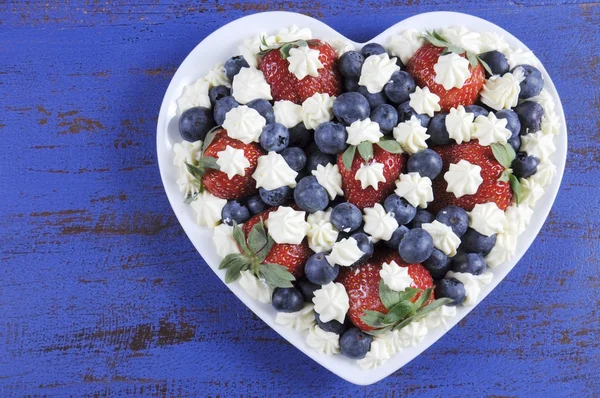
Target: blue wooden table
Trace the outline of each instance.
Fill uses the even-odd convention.
[[[107,0],[59,2],[35,1],[0,3],[0,396],[303,396],[367,397],[500,395],[505,396],[591,396],[600,394],[600,12],[600,4],[581,1],[479,1],[361,1],[353,6],[341,1],[239,1],[207,0],[184,3],[174,0],[147,1],[137,5]],[[380,383],[367,387],[353,386],[324,370],[270,330],[235,298],[203,262],[182,231],[166,199],[159,176],[155,152],[155,128],[159,106],[172,74],[189,51],[211,31],[245,14],[269,10],[293,10],[317,17],[354,40],[365,41],[399,20],[421,12],[439,10],[463,11],[485,18],[509,30],[534,50],[552,76],[563,101],[569,130],[568,162],[561,190],[544,228],[526,255],[499,288],[454,329],[413,362]]]

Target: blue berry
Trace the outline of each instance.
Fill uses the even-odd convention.
[[[295,146],[303,148],[307,146],[311,141],[312,143],[313,135],[312,130],[306,129],[305,125],[302,122],[297,125],[289,129],[290,139],[289,146]]]
[[[385,245],[393,249],[397,250],[399,246],[401,240],[408,230],[409,230],[407,226],[403,225],[400,225],[394,232],[389,240],[384,242]]]
[[[446,225],[451,227],[452,231],[459,237],[465,234],[469,226],[469,218],[467,212],[463,209],[456,206],[451,205],[443,208],[439,211],[436,217],[436,220]]]
[[[247,103],[248,107],[256,110],[259,114],[265,118],[267,124],[275,123],[275,117],[273,108],[269,101],[262,99],[256,99]]]
[[[225,120],[226,114],[232,109],[240,105],[232,96],[224,97],[217,101],[213,110],[214,119],[216,123],[216,125],[221,126]]]
[[[234,222],[238,224],[241,224],[247,221],[250,217],[250,212],[248,208],[238,200],[231,200],[224,206],[221,213],[221,217],[224,223],[231,226]]]
[[[268,208],[268,206],[261,198],[259,194],[257,194],[250,197],[246,200],[246,205],[247,207],[253,215],[260,213]]]
[[[469,113],[473,113],[475,118],[482,115],[487,117],[489,113],[489,111],[483,107],[478,105],[470,105],[466,107],[465,106],[465,111]]]
[[[510,67],[507,59],[505,55],[498,51],[494,50],[492,51],[486,52],[479,55],[480,58],[488,65],[491,70],[493,75],[502,75],[508,72]],[[486,77],[490,77],[490,73],[486,71]]]
[[[409,121],[412,116],[416,116],[420,120],[422,127],[427,127],[430,121],[430,117],[425,114],[419,114],[411,108],[408,100],[398,106],[397,110],[398,114],[398,121],[400,122]]]
[[[359,120],[363,120],[369,117],[370,113],[370,108],[369,103],[364,96],[356,92],[348,92],[340,95],[334,100],[332,110],[337,119],[348,126],[355,121]]]
[[[277,206],[281,205],[285,202],[292,197],[292,189],[287,186],[283,186],[272,190],[267,190],[262,187],[259,188],[259,194],[264,203],[270,206]]]
[[[484,258],[481,254],[475,253],[461,253],[453,257],[452,262],[452,268],[454,272],[466,273],[470,273],[476,275],[480,275],[485,270],[487,266],[486,262]]]
[[[390,133],[393,129],[398,123],[398,114],[396,110],[392,105],[386,104],[382,104],[373,110],[370,115],[370,119],[374,122],[378,123],[381,131],[385,134]]]
[[[344,92],[355,92],[358,90],[359,86],[358,82],[358,78],[344,78],[343,81]]]
[[[362,213],[358,207],[348,202],[337,204],[333,209],[330,218],[331,224],[340,231],[347,232],[352,232],[360,228],[362,221]]]
[[[320,151],[327,154],[331,154],[335,155],[344,152],[348,146],[346,142],[348,135],[344,125],[331,121],[322,123],[315,129],[314,138],[316,144]]]
[[[221,85],[220,86],[216,86],[212,87],[209,91],[209,97],[211,104],[211,105],[214,109],[216,102],[222,98],[226,97],[231,95],[231,91],[228,87]]]
[[[268,152],[272,151],[279,152],[286,148],[289,144],[289,132],[287,128],[282,124],[278,123],[271,123],[273,124],[268,124],[264,127],[260,136],[260,144],[264,150],[268,151]]]
[[[367,100],[369,104],[370,109],[373,110],[379,106],[387,103],[387,99],[385,95],[382,91],[375,93],[370,93],[365,86],[359,86],[357,92],[364,96]]]
[[[433,117],[430,122],[427,130],[427,134],[430,135],[430,140],[432,144],[437,145],[445,145],[449,144],[453,141],[449,136],[445,123],[447,113],[443,112],[439,112]]]
[[[430,257],[434,249],[432,236],[428,232],[421,228],[416,228],[408,231],[401,240],[398,249],[401,258],[406,262],[412,264],[417,263],[421,263]]]
[[[299,173],[306,165],[307,159],[305,152],[301,148],[295,147],[288,147],[281,152],[282,156],[290,168]]]
[[[409,101],[409,94],[415,92],[416,85],[414,80],[410,74],[404,71],[397,71],[392,74],[390,81],[384,86],[384,92],[389,100],[396,104],[400,104]]]
[[[368,43],[362,47],[361,52],[365,59],[372,55],[378,55],[386,53],[386,51],[384,47],[380,44],[376,43]]]
[[[356,232],[350,236],[354,238],[357,242],[358,247],[364,254],[354,265],[361,263],[372,256],[374,252],[374,245],[369,236],[362,232]]]
[[[347,329],[347,326],[343,323],[341,323],[335,320],[332,320],[328,322],[323,322],[320,318],[319,314],[315,312],[315,319],[318,325],[322,330],[340,335]]]
[[[392,194],[386,198],[384,202],[384,207],[386,212],[390,213],[395,218],[399,225],[404,225],[409,223],[415,216],[416,212],[416,208],[409,203],[403,198],[396,194]]]
[[[245,59],[240,55],[231,58],[226,61],[224,65],[226,76],[231,82],[236,74],[237,75],[241,69],[241,68],[245,67],[249,67],[249,65]]]
[[[339,267],[337,264],[333,266],[330,265],[324,253],[317,253],[309,257],[304,268],[305,275],[310,282],[321,285],[325,285],[333,281],[338,275],[339,271]]]
[[[520,134],[525,135],[530,133],[534,133],[540,130],[541,124],[541,120],[544,115],[544,109],[539,103],[531,101],[526,101],[514,107],[514,110],[517,114],[521,123],[521,129]]]
[[[318,150],[309,155],[307,163],[307,170],[310,172],[317,169],[317,166],[320,165],[335,164],[336,162],[336,157],[333,155],[326,154]]]
[[[315,176],[306,176],[299,181],[294,191],[294,199],[299,208],[310,213],[325,209],[329,203],[329,197],[327,191],[318,182]]]
[[[515,71],[522,71],[524,79],[520,84],[520,89],[519,98],[526,99],[539,95],[542,89],[543,89],[544,83],[543,77],[540,71],[536,68],[530,65],[518,65],[511,71],[514,75]]]
[[[178,128],[181,136],[184,140],[192,142],[204,139],[209,131],[216,125],[211,111],[204,107],[193,107],[183,112],[179,119]]]
[[[462,304],[466,296],[466,291],[463,284],[456,279],[452,278],[445,278],[437,281],[434,293],[436,298],[449,298],[453,300],[452,302],[448,304],[454,306]]]
[[[423,209],[417,208],[417,210],[415,216],[412,221],[408,224],[408,227],[412,229],[415,228],[421,228],[422,224],[426,223],[430,223],[434,221],[435,217],[433,214],[428,211]]]
[[[353,327],[344,332],[341,336],[339,342],[341,354],[351,359],[363,359],[369,351],[373,337],[370,335],[363,332],[360,329]]]
[[[272,298],[272,306],[279,312],[283,312],[290,313],[299,311],[303,308],[304,304],[304,300],[301,292],[296,288],[293,287],[289,288],[277,288],[273,291]]]
[[[438,176],[441,172],[443,163],[439,154],[430,149],[424,149],[410,156],[407,162],[407,168],[408,172],[416,172],[423,177],[427,177],[432,180]]]
[[[507,140],[508,144],[515,150],[515,152],[519,151],[521,144],[520,134],[515,135],[517,136],[513,136]]]
[[[513,110],[508,109],[504,109],[494,113],[498,119],[506,119],[507,123],[506,128],[512,133],[511,137],[518,136],[520,132],[521,126],[520,122],[519,117]]]
[[[434,248],[433,252],[428,259],[423,262],[423,266],[428,269],[431,275],[435,279],[442,279],[451,268],[451,262],[447,255],[438,249]]]
[[[359,78],[361,74],[361,69],[364,62],[364,57],[360,52],[354,51],[346,51],[338,60],[338,67],[341,73],[344,77],[355,78]]]
[[[473,229],[469,228],[465,234],[461,238],[461,243],[460,248],[463,252],[472,253],[479,253],[485,256],[492,250],[495,245],[496,241],[496,235],[486,236],[478,232]]]
[[[313,283],[309,281],[304,277],[299,280],[296,287],[300,290],[305,302],[311,303],[314,296],[315,291],[321,288],[321,286]]]
[[[541,161],[537,157],[533,156],[528,156],[526,152],[517,152],[516,156],[511,165],[512,170],[514,175],[519,178],[525,178],[529,177],[533,175],[537,172],[537,167]]]

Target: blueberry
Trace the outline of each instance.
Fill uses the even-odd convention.
[[[333,226],[337,228],[339,231],[348,232],[352,232],[360,228],[362,221],[362,212],[353,204],[346,202],[338,204],[334,207],[331,213],[330,220]]]
[[[238,224],[241,224],[247,221],[250,217],[250,212],[248,208],[238,200],[231,200],[224,206],[221,213],[221,217],[224,223],[231,226],[234,222]]]
[[[486,52],[479,55],[480,58],[488,65],[491,70],[493,75],[502,75],[508,72],[510,67],[507,59],[505,55],[498,51],[494,50],[492,51]],[[486,71],[486,77],[490,77],[490,73]]]
[[[395,218],[399,225],[404,225],[409,223],[415,216],[416,212],[416,208],[409,203],[403,198],[396,194],[392,194],[386,198],[384,202],[384,207],[386,212],[390,213]]]
[[[544,115],[544,109],[539,103],[531,101],[526,101],[514,107],[514,110],[517,114],[521,123],[521,129],[520,134],[525,135],[530,133],[534,133],[540,130],[541,124],[541,120]]]
[[[439,211],[436,217],[436,220],[446,225],[451,227],[452,231],[459,237],[465,234],[469,226],[469,218],[467,212],[463,209],[456,206],[451,205],[443,208]]]
[[[519,151],[519,150],[521,146],[521,142],[520,135],[518,134],[515,136],[513,136],[507,140],[508,144],[515,150],[515,152]]]
[[[221,126],[225,120],[226,114],[232,109],[240,105],[232,96],[228,96],[222,98],[216,102],[214,109],[213,108],[214,119],[217,125]]]
[[[416,85],[414,80],[410,74],[404,71],[397,71],[392,74],[390,81],[384,86],[384,92],[389,100],[396,104],[400,104],[409,101],[409,94],[415,92]]]
[[[513,73],[521,71],[523,73],[524,79],[520,84],[520,91],[519,98],[526,99],[539,95],[544,85],[543,77],[540,71],[536,68],[530,65],[518,65],[510,72]]]
[[[275,117],[273,108],[269,101],[262,99],[255,99],[247,103],[248,107],[256,110],[259,114],[265,118],[267,124],[274,123],[275,121]]]
[[[512,170],[514,175],[519,178],[525,178],[529,177],[533,175],[537,172],[537,167],[541,161],[537,157],[533,156],[528,156],[526,152],[517,152],[516,156],[511,165]]]
[[[361,52],[365,59],[372,55],[378,55],[386,53],[386,49],[381,45],[377,43],[369,43],[362,47]]]
[[[339,270],[339,266],[337,265],[331,266],[326,258],[324,253],[317,253],[309,257],[304,268],[305,275],[309,281],[316,284],[325,285],[333,281],[338,276]]]
[[[454,272],[467,273],[476,275],[480,275],[485,270],[487,266],[486,262],[484,258],[481,254],[475,253],[461,253],[453,257],[452,262],[452,268]]]
[[[382,104],[373,110],[370,115],[370,119],[374,122],[378,123],[381,131],[385,134],[390,133],[393,129],[398,123],[398,114],[396,110],[392,105],[386,104]]]
[[[357,92],[364,96],[367,100],[369,104],[370,109],[373,110],[379,106],[387,103],[387,99],[382,91],[375,93],[370,93],[365,86],[359,86]]]
[[[237,75],[241,69],[241,68],[245,67],[249,67],[249,65],[244,58],[240,55],[231,58],[226,61],[224,65],[226,76],[231,82],[236,74]]]
[[[299,181],[294,191],[294,199],[299,208],[310,213],[325,209],[329,203],[329,197],[327,191],[318,182],[315,176],[306,176]]]
[[[363,120],[369,117],[370,113],[370,108],[369,103],[364,96],[356,92],[349,92],[347,93],[343,93],[334,100],[332,109],[334,114],[338,120],[347,125],[349,125],[355,121],[359,120]]]
[[[423,177],[427,177],[433,180],[441,173],[442,167],[442,160],[439,154],[430,149],[424,149],[410,156],[407,162],[407,168],[408,172],[416,172]]]
[[[411,222],[408,225],[409,228],[421,228],[422,224],[426,223],[430,223],[434,221],[435,217],[433,214],[428,211],[423,209],[417,208],[417,210],[415,216]]]
[[[453,300],[452,302],[448,304],[453,306],[462,304],[466,296],[466,291],[463,284],[456,279],[452,278],[446,278],[436,282],[436,285],[434,293],[436,298],[449,298]]]
[[[347,78],[359,78],[361,74],[361,69],[364,62],[364,57],[360,52],[354,51],[346,51],[338,60],[338,67],[342,75]]]
[[[506,119],[507,123],[506,128],[512,133],[511,137],[519,135],[521,127],[521,122],[520,124],[519,116],[512,110],[508,109],[504,109],[494,113],[498,119]]]
[[[297,125],[289,129],[290,139],[289,146],[295,146],[303,148],[307,146],[313,140],[312,134],[312,130],[306,129],[305,125],[302,122]]]
[[[428,232],[421,228],[416,228],[408,231],[403,237],[398,248],[399,255],[405,262],[413,264],[416,263],[421,263],[430,257],[434,249],[432,236]]]
[[[259,188],[259,193],[260,197],[267,205],[272,206],[278,206],[284,203],[292,197],[292,189],[287,186],[283,186],[272,190],[267,190],[262,187]]]
[[[316,169],[319,164],[324,166],[328,164],[336,164],[336,159],[334,155],[325,154],[322,152],[317,150],[309,155],[307,163],[307,171],[311,172]]]
[[[335,155],[344,152],[348,146],[346,142],[348,135],[344,125],[331,121],[322,123],[315,129],[314,138],[317,146],[321,152]]]
[[[340,335],[347,329],[347,326],[343,323],[341,323],[335,320],[332,320],[328,322],[323,322],[320,318],[319,314],[315,312],[315,319],[318,325],[322,330]]]
[[[461,238],[461,243],[460,248],[463,252],[472,253],[479,253],[484,256],[488,254],[493,248],[496,242],[496,234],[489,236],[489,237],[479,233],[473,229],[469,228],[465,234]]]
[[[370,335],[363,332],[360,329],[353,327],[344,332],[341,336],[339,342],[341,354],[351,359],[363,359],[369,351],[373,337]]]
[[[204,139],[209,131],[216,125],[212,115],[212,112],[208,109],[204,107],[192,107],[183,112],[179,118],[178,127],[181,136],[184,140],[192,142]]]
[[[398,106],[397,110],[398,114],[398,121],[400,122],[409,121],[412,116],[416,116],[420,120],[422,127],[427,127],[430,121],[430,117],[425,114],[419,114],[411,108],[408,100]]]
[[[312,303],[312,300],[314,296],[314,292],[322,287],[309,281],[305,278],[303,278],[298,281],[297,286],[297,287],[301,292],[305,302],[309,302]]]
[[[357,245],[360,250],[365,253],[354,265],[361,263],[372,256],[374,252],[374,245],[369,236],[362,232],[356,232],[350,236],[357,241]]]
[[[474,118],[476,118],[481,115],[486,116],[486,118],[489,113],[489,111],[483,107],[478,105],[470,105],[466,107],[465,106],[465,111],[469,113],[473,113],[474,114]]]
[[[260,213],[268,208],[268,206],[261,198],[259,194],[257,194],[250,197],[246,200],[246,205],[247,207],[253,215]]]
[[[445,124],[445,120],[447,115],[448,114],[444,112],[440,112],[435,115],[431,120],[427,130],[427,134],[430,135],[430,140],[432,144],[437,145],[446,145],[451,143],[452,141],[450,137]]]
[[[221,86],[216,86],[212,87],[209,91],[209,97],[211,104],[211,105],[214,109],[216,102],[222,98],[226,97],[231,95],[231,91],[228,87],[220,85]]]
[[[428,269],[431,275],[434,279],[438,279],[443,278],[446,274],[451,268],[451,262],[449,258],[443,252],[439,250],[434,248],[433,252],[428,259],[423,262],[423,266]]]
[[[358,90],[359,86],[358,82],[358,78],[344,78],[343,81],[344,92],[355,92]]]
[[[272,306],[279,312],[283,312],[290,313],[299,311],[303,308],[304,304],[304,300],[302,294],[299,289],[293,287],[289,288],[277,288],[273,291],[272,298]]]
[[[260,136],[260,144],[264,150],[269,152],[272,151],[279,152],[286,148],[289,144],[289,132],[287,128],[282,124],[278,123],[271,123],[273,124],[268,124],[264,127]]]
[[[282,156],[290,168],[297,172],[301,171],[305,167],[307,160],[306,154],[301,148],[295,147],[288,147],[281,152]]]
[[[400,225],[394,232],[389,240],[384,242],[385,245],[393,249],[397,250],[401,240],[408,230],[409,230],[407,226],[403,225]]]

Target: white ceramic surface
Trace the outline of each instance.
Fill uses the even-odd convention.
[[[263,31],[273,34],[280,28],[294,24],[312,29],[313,37],[324,39],[343,38],[343,36],[322,22],[304,15],[286,12],[268,12],[251,15],[234,21],[222,27],[207,37],[188,55],[171,80],[161,106],[157,129],[157,152],[161,177],[170,203],[183,229],[200,254],[222,281],[225,273],[217,269],[220,261],[211,242],[212,230],[196,225],[194,212],[190,206],[184,203],[176,182],[178,169],[173,164],[172,144],[181,141],[177,128],[176,99],[181,95],[183,87],[205,75],[211,66],[239,53],[238,47],[242,40]],[[306,332],[300,333],[273,323],[276,311],[269,305],[261,304],[248,296],[237,283],[226,285],[244,304],[279,334],[308,356],[332,372],[354,384],[367,385],[379,381],[402,367],[426,349],[446,333],[442,327],[431,330],[420,345],[406,349],[393,357],[381,367],[374,370],[364,371],[353,361],[339,355],[330,357],[319,354],[305,343]],[[511,261],[492,269],[493,279],[491,284],[483,287],[478,303],[486,297],[504,278],[528,249],[544,223],[556,196],[564,170],[567,148],[567,137],[565,120],[561,103],[551,79],[542,66],[546,89],[554,96],[556,112],[562,122],[560,134],[554,138],[557,150],[551,159],[557,167],[557,173],[540,201],[536,204],[530,225],[520,237],[515,255]],[[410,28],[421,30],[459,24],[476,31],[492,31],[503,35],[512,48],[527,48],[523,43],[501,28],[485,20],[465,14],[446,12],[432,12],[414,16],[399,22],[369,41],[385,45],[392,34]],[[457,315],[451,323],[453,327],[475,307],[458,307]],[[362,43],[354,43],[358,49]]]

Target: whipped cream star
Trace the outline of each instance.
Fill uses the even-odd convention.
[[[448,185],[446,191],[454,194],[458,198],[459,198],[465,195],[472,195],[476,193],[483,180],[481,176],[481,167],[473,164],[463,159],[456,164],[452,163],[449,166],[449,170],[442,176]]]
[[[195,200],[191,202],[191,207],[196,211],[196,220],[199,225],[214,228],[221,220],[221,214],[223,208],[227,202],[227,200],[216,197],[205,190],[197,195]]]
[[[464,273],[449,271],[446,276],[446,278],[453,278],[458,280],[463,283],[466,293],[465,299],[462,305],[469,306],[475,305],[481,293],[482,287],[491,283],[493,276],[491,272],[485,272],[480,275],[475,275],[468,273]]]
[[[259,99],[272,100],[272,98],[269,84],[266,81],[263,74],[260,70],[251,67],[249,68],[243,67],[238,74],[234,76],[232,86],[232,95],[237,102],[241,104],[245,104],[255,99]]]
[[[471,212],[468,212],[470,223],[469,221],[469,226],[476,231],[485,236],[489,236],[503,232],[507,227],[507,220],[504,211],[500,210],[495,202],[490,202],[483,204],[476,204]]]
[[[422,177],[416,172],[405,174],[401,174],[399,178],[396,182],[396,188],[395,193],[399,196],[404,198],[412,205],[416,207],[426,208],[428,203],[433,200],[432,181],[427,177]]]
[[[253,142],[259,142],[260,135],[266,124],[265,118],[259,114],[256,110],[245,105],[240,105],[227,112],[223,123],[223,127],[231,138],[237,139],[246,144]]]
[[[462,88],[465,82],[471,77],[471,73],[469,69],[470,64],[468,60],[455,53],[450,53],[445,55],[441,55],[438,59],[437,63],[434,66],[435,76],[434,81],[443,86],[445,90],[449,90],[453,88]]]
[[[271,304],[272,291],[271,287],[264,281],[257,278],[250,270],[246,270],[241,272],[239,277],[238,282],[243,289],[249,296],[258,301],[265,304]]]
[[[421,227],[433,237],[434,247],[441,251],[448,256],[452,257],[456,255],[457,249],[461,242],[460,238],[453,232],[452,228],[436,220],[431,223],[423,223]]]
[[[284,186],[295,187],[298,173],[289,167],[283,156],[275,152],[269,152],[269,153],[258,158],[256,170],[252,175],[252,177],[256,182],[256,187],[258,188],[262,187],[268,190],[272,190]]]
[[[289,64],[288,68],[289,72],[295,75],[298,80],[302,80],[307,76],[319,77],[319,72],[318,70],[324,67],[319,58],[320,52],[307,46],[301,46],[299,47],[291,48],[287,60]]]
[[[324,331],[317,325],[313,325],[309,330],[308,334],[306,338],[306,342],[308,346],[316,350],[321,354],[329,356],[335,355],[340,353],[339,342],[339,337],[336,333]]]
[[[227,145],[224,150],[217,153],[218,158],[216,162],[219,166],[221,171],[227,174],[228,178],[231,179],[236,175],[244,176],[246,168],[250,167],[250,163],[244,154],[244,149],[237,149]]]
[[[391,36],[386,47],[387,50],[392,56],[399,57],[403,64],[407,64],[417,50],[424,44],[424,40],[422,37],[422,33],[414,29],[408,29],[398,34]]]
[[[281,101],[275,101],[273,107],[276,122],[284,125],[287,129],[294,127],[302,122],[302,106],[287,100]]]
[[[277,315],[275,317],[275,323],[292,329],[296,331],[301,332],[310,329],[315,323],[314,305],[310,303],[306,303],[301,310],[293,313],[277,312]]]
[[[233,227],[223,223],[215,227],[212,238],[218,257],[225,258],[228,254],[240,253],[239,248],[233,237]]]
[[[440,97],[430,91],[428,87],[420,88],[422,87],[416,87],[415,91],[409,95],[410,100],[409,105],[413,110],[419,114],[426,114],[431,117],[433,117],[435,112],[442,110],[439,104]]]
[[[427,134],[427,128],[423,127],[419,119],[415,116],[411,116],[410,120],[398,124],[393,130],[393,136],[400,144],[405,152],[412,154],[428,147],[426,140],[431,136]]]
[[[332,97],[327,94],[316,93],[305,100],[302,104],[302,117],[304,124],[307,129],[315,129],[320,124],[333,119],[333,115],[332,108],[335,97]]]
[[[374,340],[371,344],[370,350],[367,353],[364,358],[357,361],[360,367],[365,370],[374,369],[379,367],[383,365],[390,357],[390,353],[387,346],[381,341]]]
[[[193,107],[203,107],[211,109],[210,97],[207,95],[210,88],[210,84],[205,78],[201,78],[183,88],[183,94],[177,99],[178,115]]]
[[[363,209],[364,214],[363,218],[364,222],[364,231],[371,236],[373,242],[375,243],[380,240],[389,240],[394,232],[399,226],[394,216],[387,212],[381,204],[377,203],[372,207]]]
[[[209,71],[205,77],[205,80],[209,82],[210,87],[221,86],[231,87],[231,83],[227,77],[225,71],[223,64],[219,63],[212,67]]]
[[[358,261],[364,254],[358,246],[357,240],[351,237],[349,238],[345,238],[333,244],[332,250],[330,254],[326,256],[326,258],[330,265],[350,266]]]
[[[374,94],[382,91],[386,83],[388,83],[393,73],[400,70],[400,68],[396,63],[396,57],[390,59],[387,53],[372,55],[366,58],[363,64],[359,81],[359,85],[367,87],[368,92]]]
[[[316,177],[319,184],[327,191],[329,196],[332,201],[337,196],[344,196],[342,188],[342,177],[337,164],[328,163],[328,164],[324,166],[319,164],[316,169],[311,172],[312,175]]]
[[[367,142],[377,143],[383,135],[380,130],[379,124],[377,122],[373,122],[370,118],[365,118],[367,119],[354,121],[351,125],[346,127],[346,130],[348,134],[348,137],[346,142],[350,145],[358,145],[362,142],[369,141]]]
[[[305,221],[306,216],[306,212],[302,211],[296,211],[290,207],[280,206],[276,211],[269,213],[268,220],[268,232],[275,242],[279,244],[300,244],[307,234],[310,227],[309,223]]]
[[[403,267],[399,266],[393,259],[390,263],[384,262],[381,269],[379,273],[382,279],[387,286],[392,290],[400,292],[406,290],[406,288],[413,286],[414,282],[413,278],[409,275],[408,271],[408,267]]]
[[[520,91],[520,86],[521,80],[519,76],[516,76],[511,73],[506,73],[502,76],[496,75],[492,76],[485,82],[481,92],[481,102],[495,110],[508,109],[515,107],[518,103]]]
[[[511,131],[506,128],[507,123],[507,119],[502,118],[498,119],[492,111],[486,116],[480,115],[475,119],[472,137],[478,139],[480,145],[484,146],[488,146],[494,143],[506,144],[508,140],[512,135]]]
[[[361,188],[366,189],[367,187],[371,187],[378,191],[378,186],[379,182],[385,182],[384,169],[384,164],[376,162],[366,164],[362,164],[356,172],[355,179],[356,180],[361,182]]]
[[[463,142],[469,142],[471,139],[472,133],[474,129],[474,114],[466,111],[462,105],[460,105],[456,108],[452,108],[446,116],[445,119],[445,125],[448,132],[449,138],[455,140],[457,144],[461,144]]]
[[[546,160],[556,151],[556,147],[554,143],[554,136],[550,134],[545,134],[542,130],[537,132],[528,134],[521,136],[521,150],[527,152],[528,155],[534,156],[541,160]]]
[[[327,322],[335,320],[343,324],[347,312],[349,308],[349,299],[345,287],[340,283],[331,282],[314,291],[314,296],[312,300],[314,304],[314,309],[319,315],[322,322]]]

